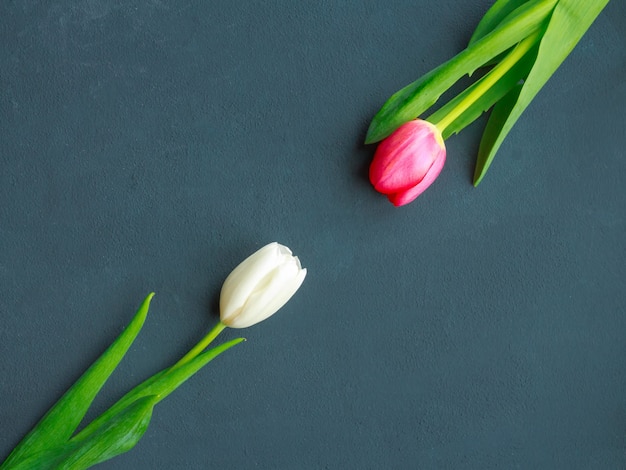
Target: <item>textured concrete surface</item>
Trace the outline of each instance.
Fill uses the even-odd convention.
[[[0,459],[4,458],[44,412],[121,331],[147,292],[157,292],[144,330],[89,412],[92,418],[129,387],[177,359],[217,321],[216,304],[221,282],[236,264],[263,244],[275,240],[290,246],[310,272],[302,288],[280,314],[246,332],[226,331],[223,340],[242,334],[249,340],[216,360],[158,406],[146,435],[133,451],[100,466],[104,469],[486,469],[490,468],[617,469],[626,467],[626,137],[626,2],[613,0],[514,128],[480,187],[472,188],[471,173],[484,119],[448,141],[448,162],[437,182],[413,204],[397,210],[371,188],[365,176],[374,148],[361,145],[369,120],[390,94],[461,50],[490,1],[295,2],[291,1],[52,1],[3,2],[0,6],[0,396]]]

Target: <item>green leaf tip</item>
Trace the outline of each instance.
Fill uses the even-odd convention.
[[[0,466],[0,470],[12,469],[28,458],[64,443],[70,438],[84,417],[95,397],[122,359],[136,338],[144,323],[149,309],[150,302],[155,293],[150,293],[144,300],[129,324],[109,347],[83,374],[66,392],[14,449],[4,463]]]
[[[536,58],[528,76],[521,86],[510,91],[493,109],[480,144],[474,176],[474,186],[478,185],[484,177],[503,141],[526,108],[549,79],[573,49],[603,9],[608,4],[608,0],[559,0],[552,13],[540,43]]]
[[[95,433],[121,412],[139,399],[149,396],[155,396],[157,403],[165,398],[208,363],[221,354],[245,339],[243,338],[236,338],[204,352],[186,363],[178,367],[169,367],[154,375],[131,390],[101,415],[84,428],[75,438],[83,439]]]
[[[476,42],[494,30],[500,24],[511,19],[510,15],[516,10],[519,14],[519,7],[528,2],[528,0],[496,0],[496,1],[485,14],[477,26],[469,42],[470,45]]]
[[[385,138],[401,125],[418,117],[436,103],[440,97],[444,93],[465,75],[470,75],[477,69],[483,66],[495,57],[508,50],[528,36],[544,27],[558,0],[528,0],[510,13],[492,30],[482,37],[473,42],[465,49],[452,58],[392,95],[372,119],[364,143],[369,144],[377,142]]]
[[[139,399],[121,411],[97,429],[97,431],[88,435],[78,435],[69,440],[28,456],[16,465],[11,466],[9,470],[56,470],[61,469],[82,470],[105,461],[130,450],[136,445],[146,431],[150,421],[154,406],[158,400],[156,396],[147,396]]]

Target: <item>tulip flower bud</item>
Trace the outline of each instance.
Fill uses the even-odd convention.
[[[446,150],[441,133],[437,127],[429,122],[418,119],[405,123],[379,144],[370,167],[369,176],[371,182],[377,191],[386,195],[395,206],[401,206],[407,204],[415,199],[434,182],[444,166],[446,155]]]
[[[265,246],[247,258],[232,271],[223,284],[220,296],[220,319],[223,324],[232,328],[246,328],[267,319],[283,306],[295,293],[302,283],[306,275],[306,269],[302,268],[299,260],[288,248],[275,242]]]

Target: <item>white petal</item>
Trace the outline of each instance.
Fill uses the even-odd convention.
[[[277,272],[272,274],[272,278],[267,287],[252,294],[237,317],[236,322],[229,326],[236,328],[243,328],[251,326],[266,319],[278,311],[295,293],[302,283],[306,275],[306,269],[297,269],[296,265],[292,264],[288,269],[282,268],[277,269]]]
[[[302,269],[299,259],[293,256],[291,250],[285,246],[274,242],[265,246],[247,258],[234,269],[224,282],[220,296],[220,316],[223,323],[232,328],[243,328],[251,326],[269,317],[279,309],[291,298],[301,285],[306,275],[306,269]]]
[[[267,273],[272,271],[277,265],[281,254],[280,246],[275,241],[263,247],[248,257],[233,270],[225,280],[220,293],[220,313],[222,317],[230,317],[234,312],[242,307],[251,293],[255,288],[258,283]]]

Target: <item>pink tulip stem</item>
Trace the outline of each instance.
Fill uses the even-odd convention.
[[[542,32],[535,32],[524,39],[499,63],[488,73],[472,92],[467,95],[458,105],[449,112],[438,122],[432,122],[443,134],[443,131],[458,118],[474,103],[483,95],[531,49],[542,35]]]
[[[193,359],[206,349],[211,342],[227,327],[222,322],[218,322],[212,330],[203,338],[184,356],[171,368],[173,369],[179,367],[187,363]]]

